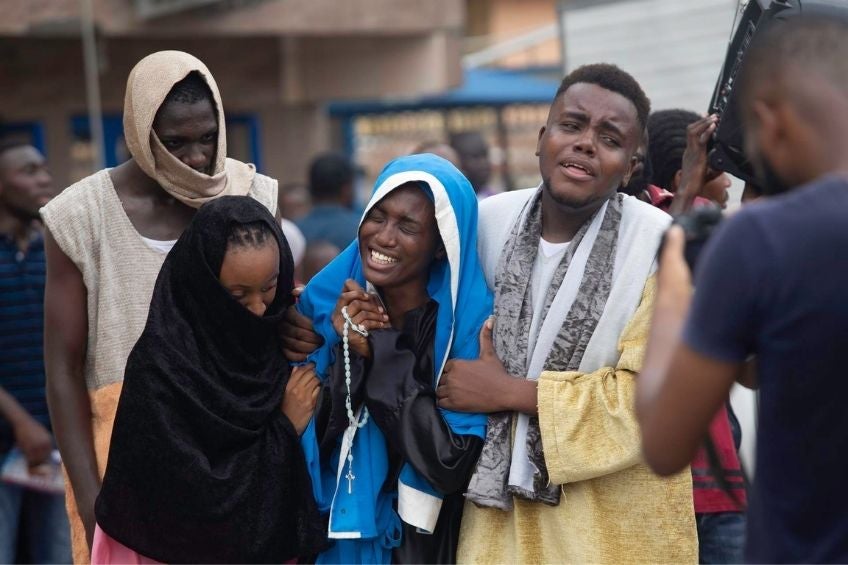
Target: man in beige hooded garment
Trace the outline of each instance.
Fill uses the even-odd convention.
[[[225,119],[219,90],[208,68],[197,58],[179,51],[161,51],[145,57],[132,69],[127,84],[124,112],[124,132],[131,159],[116,168],[102,170],[67,188],[40,212],[47,229],[45,245],[47,258],[45,354],[48,399],[56,436],[67,472],[67,506],[71,524],[74,563],[88,562],[94,526],[94,505],[106,465],[113,421],[121,389],[126,358],[145,325],[154,283],[166,255],[203,202],[225,195],[250,195],[276,213],[277,181],[256,173],[255,167],[226,157]]]

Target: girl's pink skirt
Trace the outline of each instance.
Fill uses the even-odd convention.
[[[91,556],[91,561],[92,565],[142,565],[159,564],[160,562],[141,555],[112,538],[96,525]]]
[[[145,565],[160,564],[162,563],[141,555],[112,538],[96,525],[94,536],[91,558],[92,565]],[[297,564],[297,558],[283,562],[286,564]]]

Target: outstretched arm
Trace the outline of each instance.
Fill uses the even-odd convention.
[[[94,503],[100,488],[100,481],[94,447],[91,416],[91,406],[84,375],[88,331],[86,290],[81,273],[76,266],[63,252],[47,230],[45,237],[47,268],[45,295],[45,359],[47,398],[54,431],[73,490],[90,547],[94,531]]]
[[[640,376],[636,405],[643,436],[643,447],[645,458],[654,471],[662,475],[673,474],[686,466],[692,459],[706,434],[711,421],[726,399],[735,380],[751,371],[744,372],[742,363],[720,361],[703,355],[688,347],[681,339],[692,296],[691,275],[683,257],[684,235],[679,227],[674,227],[668,234],[661,259],[656,305],[643,370]]]

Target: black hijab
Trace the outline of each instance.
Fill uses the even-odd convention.
[[[280,407],[290,370],[279,345],[278,326],[286,307],[292,302],[293,268],[291,252],[278,223],[261,204],[246,196],[225,196],[203,205],[165,260],[157,280],[145,329],[129,356],[112,436],[107,469],[96,505],[96,520],[105,533],[142,555],[164,562],[279,562],[317,552],[325,538],[311,494],[312,488],[297,434]],[[231,297],[218,280],[230,233],[234,225],[261,222],[272,230],[280,251],[280,269],[276,296],[263,317],[257,317]]]

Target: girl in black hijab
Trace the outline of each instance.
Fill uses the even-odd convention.
[[[299,438],[313,410],[318,387],[311,365],[290,370],[279,346],[278,327],[287,306],[292,302],[293,270],[291,252],[277,222],[261,204],[246,196],[225,196],[203,205],[166,259],[157,280],[146,326],[129,357],[114,427],[105,477],[95,508],[98,527],[92,554],[92,562],[231,562],[276,563],[317,553],[326,539],[315,506]]]

